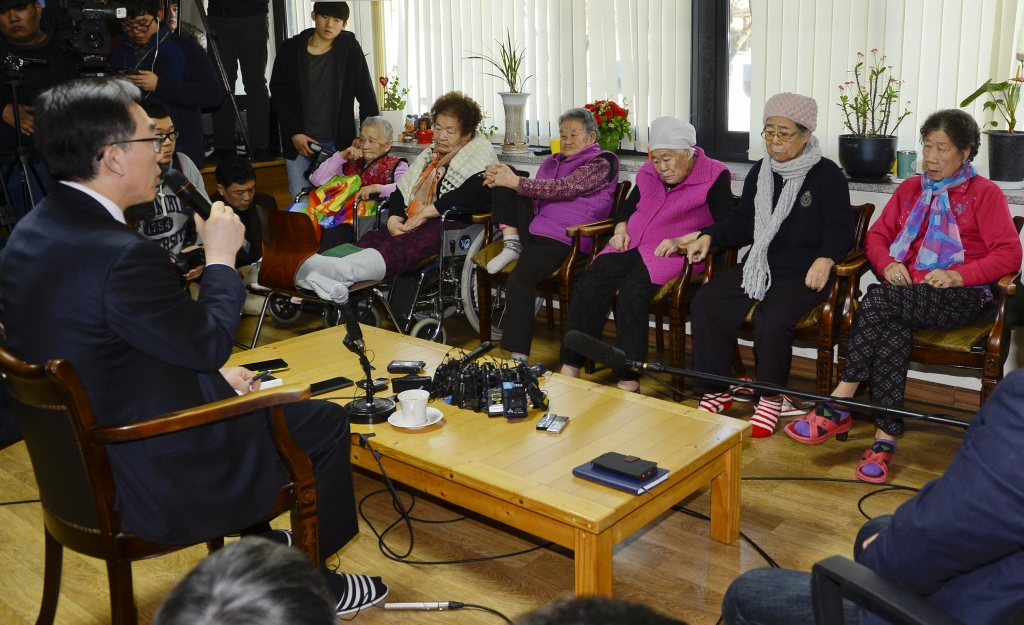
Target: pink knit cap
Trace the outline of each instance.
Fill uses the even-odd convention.
[[[774,95],[765,103],[763,118],[763,123],[767,123],[769,117],[778,116],[787,118],[807,128],[813,132],[816,128],[818,107],[816,101],[812,98],[794,93],[786,92]]]

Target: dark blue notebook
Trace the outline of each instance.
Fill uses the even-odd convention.
[[[636,495],[642,494],[668,478],[669,470],[662,468],[658,468],[654,476],[644,481],[640,481],[611,472],[596,468],[589,461],[571,470],[574,476],[585,479]]]

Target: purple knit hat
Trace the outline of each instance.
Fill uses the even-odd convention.
[[[765,103],[763,118],[763,123],[766,123],[769,117],[778,116],[790,119],[813,132],[816,128],[818,107],[816,101],[812,98],[794,93],[787,92],[774,95]]]

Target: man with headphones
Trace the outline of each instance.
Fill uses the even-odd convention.
[[[168,106],[175,127],[181,134],[177,148],[201,168],[205,163],[204,131],[201,109],[219,105],[223,94],[223,86],[208,55],[191,39],[171,32],[163,21],[164,15],[161,0],[131,0],[126,3],[127,17],[120,22],[125,33],[118,40],[109,60],[113,72],[142,89],[145,98],[156,98]]]

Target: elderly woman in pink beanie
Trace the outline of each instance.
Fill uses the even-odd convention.
[[[833,265],[844,260],[854,243],[854,227],[847,180],[838,165],[823,157],[816,137],[817,103],[810,97],[784,92],[767,100],[763,116],[766,156],[752,167],[746,178],[739,205],[723,221],[684,237],[690,262],[701,262],[711,247],[735,247],[753,243],[742,262],[719,272],[699,291],[691,307],[694,367],[698,371],[726,376],[730,373],[738,330],[754,304],[753,322],[758,381],[785,386],[790,371],[794,327],[801,317],[827,298],[826,286]],[[783,396],[761,396],[751,422],[755,439],[772,435],[785,406],[787,414],[802,414]],[[740,395],[718,385],[695,381],[695,390],[702,393],[700,409],[716,413],[728,409]]]

